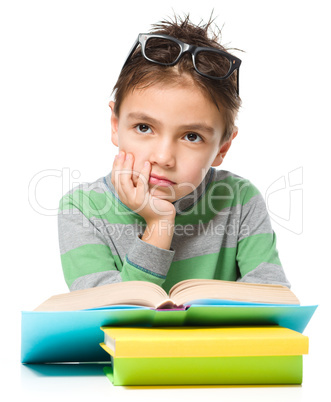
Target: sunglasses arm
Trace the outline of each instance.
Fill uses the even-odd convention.
[[[122,68],[123,69],[125,65],[126,65],[128,61],[131,57],[139,44],[139,36],[138,36],[128,55]]]
[[[239,67],[237,70],[237,94],[239,97]]]

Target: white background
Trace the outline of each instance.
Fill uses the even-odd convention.
[[[182,398],[235,401],[245,399],[297,401],[316,399],[315,392],[326,387],[328,379],[321,366],[331,358],[326,326],[330,316],[329,286],[330,282],[329,242],[331,226],[329,209],[330,99],[330,34],[328,1],[222,1],[81,1],[67,0],[45,1],[1,1],[0,12],[1,158],[2,263],[1,282],[2,327],[1,336],[1,377],[5,384],[0,389],[5,394],[8,388],[13,396],[24,396],[25,400],[44,400],[52,395],[63,400],[125,397],[140,400],[165,400]],[[79,182],[93,181],[109,173],[116,150],[110,140],[110,112],[108,102],[122,64],[138,33],[148,31],[152,23],[173,15],[172,9],[181,15],[189,11],[193,22],[207,21],[213,8],[217,24],[223,28],[223,43],[246,52],[232,52],[242,59],[240,89],[243,106],[238,119],[239,133],[222,167],[250,179],[265,196],[278,240],[280,257],[294,292],[304,304],[320,304],[305,333],[310,339],[310,352],[304,361],[304,381],[302,387],[238,387],[143,389],[127,390],[113,387],[104,376],[39,376],[20,364],[20,310],[31,310],[51,295],[67,291],[61,268],[58,245],[56,211],[60,197]]]

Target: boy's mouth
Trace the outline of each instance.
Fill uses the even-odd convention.
[[[163,176],[159,176],[155,174],[151,174],[150,176],[149,183],[152,184],[164,187],[168,187],[173,185],[176,184],[176,183],[170,180]]]

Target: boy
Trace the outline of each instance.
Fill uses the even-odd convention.
[[[111,173],[93,183],[79,186],[64,196],[61,201],[59,217],[59,234],[61,258],[65,279],[71,291],[122,281],[141,280],[157,283],[167,291],[176,283],[184,279],[200,278],[261,283],[275,283],[290,286],[278,257],[275,238],[262,196],[250,182],[229,172],[215,169],[223,160],[237,134],[237,127],[233,124],[240,106],[239,89],[239,68],[241,61],[227,52],[214,38],[207,37],[211,21],[203,26],[192,25],[187,15],[184,20],[166,21],[154,26],[152,33],[139,35],[123,67],[115,87],[115,101],[108,103],[112,111],[111,124],[112,143],[120,150],[114,161]]]

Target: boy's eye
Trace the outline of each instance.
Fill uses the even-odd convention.
[[[149,129],[151,133],[152,132],[149,126],[145,124],[139,124],[134,128],[136,128],[138,132],[143,133],[149,133],[148,131]]]
[[[191,142],[201,142],[202,140],[202,139],[198,134],[194,133],[190,133],[186,134],[184,138],[188,137],[187,138],[190,143]]]

